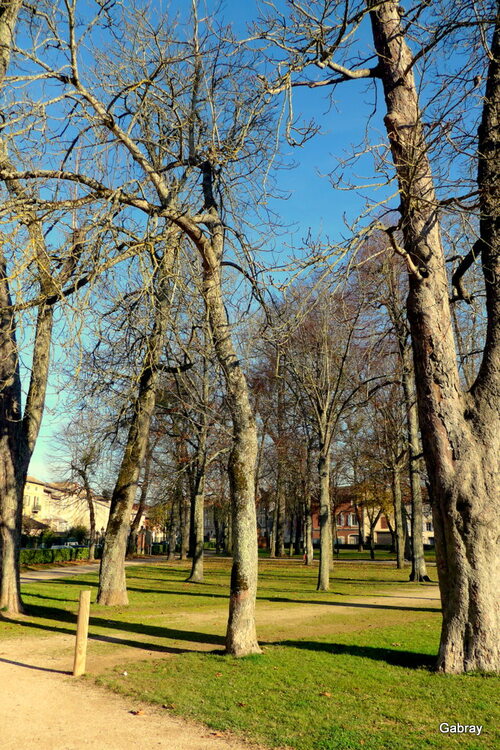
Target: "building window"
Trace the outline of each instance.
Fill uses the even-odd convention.
[[[359,542],[359,536],[357,535],[349,535],[348,540],[348,544],[351,545],[357,545]]]
[[[341,526],[343,525],[343,521],[342,514],[338,514],[337,517],[337,523],[340,527]]]
[[[350,520],[349,525],[352,526],[357,526],[358,524],[357,517],[355,513],[351,513],[353,514],[350,514]]]
[[[432,522],[426,522],[426,531],[431,532],[433,531],[433,526]]]

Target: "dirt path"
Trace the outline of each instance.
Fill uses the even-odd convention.
[[[81,750],[88,747],[94,750],[147,750],[161,747],[165,750],[248,750],[256,747],[227,736],[221,736],[199,725],[170,716],[167,710],[136,702],[111,693],[81,678],[73,678],[67,674],[67,655],[61,657],[61,652],[66,653],[69,640],[69,636],[54,636],[44,639],[22,639],[0,642],[0,750],[21,750],[38,746],[44,750]]]
[[[99,561],[89,562],[80,561],[57,566],[43,567],[29,567],[24,569],[21,574],[21,584],[28,583],[37,581],[52,580],[90,573],[98,572],[99,568]],[[163,556],[156,556],[153,558],[144,558],[140,560],[128,560],[124,563],[126,567],[138,565],[142,566],[145,564],[156,564],[164,562],[168,559]]]

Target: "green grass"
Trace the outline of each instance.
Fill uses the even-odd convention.
[[[395,627],[360,633],[339,635],[334,638],[289,641],[266,647],[264,655],[238,660],[215,654],[184,654],[152,663],[130,663],[99,680],[104,684],[125,694],[172,707],[175,712],[200,720],[217,730],[229,729],[275,747],[285,746],[305,750],[336,750],[365,747],[371,750],[463,747],[472,748],[497,748],[493,734],[500,718],[494,707],[498,681],[483,677],[443,677],[429,672],[437,642],[435,628],[431,621],[418,623],[409,639],[405,628]],[[438,734],[439,721],[455,721],[483,724],[487,733],[478,738],[456,739]]]
[[[186,584],[187,563],[161,563],[127,568],[130,607],[106,608],[92,605],[90,634],[99,641],[89,648],[116,651],[116,666],[97,677],[101,683],[121,693],[170,707],[170,711],[202,721],[216,730],[229,730],[273,747],[307,750],[454,748],[494,750],[498,745],[498,679],[484,676],[444,676],[431,673],[439,638],[440,618],[436,601],[418,598],[402,607],[395,597],[408,588],[407,569],[400,571],[386,564],[346,562],[335,565],[330,593],[315,592],[315,570],[304,567],[299,560],[260,561],[258,631],[264,654],[239,660],[222,655],[229,579],[229,560],[208,558],[206,584]],[[20,624],[0,620],[0,638],[54,631],[73,633],[79,589],[90,586],[95,592],[97,580],[95,574],[60,581],[42,582],[23,587],[29,615]],[[440,735],[437,727],[441,721],[482,724],[484,728],[481,737]],[[145,650],[162,658],[143,659]]]

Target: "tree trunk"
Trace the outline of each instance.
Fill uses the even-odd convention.
[[[374,530],[370,526],[369,542],[370,558],[372,561],[375,560],[375,556],[374,537]]]
[[[397,563],[397,568],[400,569],[404,567],[404,530],[403,523],[402,502],[400,469],[396,465],[392,470],[392,480],[391,485],[393,497],[394,516],[395,524],[396,553]]]
[[[203,582],[204,576],[204,562],[203,558],[204,536],[204,508],[205,494],[204,490],[205,484],[205,469],[203,465],[196,479],[195,494],[193,503],[194,507],[194,512],[192,517],[193,527],[193,549],[191,573],[187,580],[192,583],[199,583]]]
[[[101,562],[98,594],[97,599],[98,604],[110,606],[128,604],[125,571],[125,556],[132,509],[137,490],[138,482],[147,447],[151,420],[154,410],[159,374],[159,366],[163,350],[166,316],[168,305],[167,280],[174,253],[167,236],[167,243],[162,260],[155,273],[154,306],[153,329],[147,341],[142,371],[124,453],[115,487],[113,491]]]
[[[295,517],[295,554],[299,554],[301,549],[302,529],[302,519],[303,517],[299,510]]]
[[[232,518],[231,511],[224,525],[224,551],[227,556],[232,556],[233,544],[233,537]]]
[[[90,528],[89,545],[89,560],[95,560],[96,532],[96,524],[94,503],[90,486],[87,485],[85,488],[87,502],[89,513],[89,524]]]
[[[311,499],[310,496],[306,501],[305,507],[304,524],[304,535],[305,561],[306,565],[312,565],[314,558],[313,533],[313,528],[311,506]]]
[[[391,543],[390,552],[396,554],[396,537],[395,530],[390,522],[389,516],[388,518],[387,516],[387,520],[389,531],[391,535]]]
[[[176,544],[177,538],[177,527],[175,515],[176,503],[172,502],[171,510],[169,527],[168,546],[168,555],[167,560],[171,561],[175,559]]]
[[[16,320],[12,305],[9,284],[9,273],[4,255],[0,251],[0,609],[10,615],[16,615],[23,611],[20,589],[20,550],[24,488],[29,464],[37,439],[43,413],[50,356],[50,347],[53,319],[53,308],[44,304],[39,308],[33,351],[33,359],[29,390],[23,419],[21,415],[21,385],[16,334]],[[10,60],[11,50],[22,0],[3,0],[0,15],[0,90],[4,85],[4,80]],[[39,247],[41,254],[45,251],[43,236],[39,229],[37,217],[32,217],[27,211],[28,219],[21,219],[26,225],[33,240],[41,240]],[[5,144],[0,143],[2,162],[7,162],[7,150]],[[40,286],[43,294],[45,287],[43,271],[39,267]],[[6,181],[7,189],[15,194],[16,188],[13,182]]]
[[[277,531],[278,505],[276,501],[272,513],[272,527],[270,537],[270,552],[269,557],[273,559],[276,557],[276,552],[277,544],[276,546]]]
[[[330,494],[330,468],[328,451],[320,453],[318,464],[318,468],[320,483],[320,511],[319,515],[320,525],[320,560],[317,587],[317,591],[328,591],[331,566],[332,562],[332,546],[331,523]]]
[[[190,503],[187,502],[183,492],[180,497],[179,513],[181,521],[181,539],[180,543],[181,547],[180,552],[180,559],[185,561],[188,557],[190,541],[190,530],[191,514]]]
[[[223,550],[223,537],[222,526],[219,521],[219,517],[217,513],[215,507],[213,510],[214,527],[215,533],[215,553],[218,554]]]
[[[275,553],[276,557],[284,557],[285,551],[286,509],[285,461],[286,457],[286,452],[283,448],[284,422],[284,396],[285,392],[284,365],[284,356],[278,349],[277,388],[277,401],[276,408],[277,432],[275,443],[277,457],[276,510],[276,520]]]
[[[443,623],[437,669],[455,674],[466,670],[500,671],[499,612],[497,592],[500,568],[498,500],[500,496],[498,461],[500,450],[500,204],[497,193],[500,176],[500,15],[497,16],[489,64],[482,120],[478,134],[478,176],[480,219],[480,248],[486,288],[487,330],[483,359],[476,381],[467,395],[461,391],[453,337],[446,272],[438,219],[438,210],[413,73],[412,57],[402,32],[398,2],[390,0],[374,6],[371,12],[372,28],[387,108],[385,121],[400,189],[402,226],[405,248],[418,273],[411,271],[408,301],[422,442],[432,494],[438,568],[443,614]]]
[[[152,448],[148,445],[145,456],[143,478],[138,508],[131,525],[127,543],[127,547],[126,556],[137,554],[137,541],[140,524],[144,514],[148,494],[149,484],[150,469],[152,457]]]
[[[231,415],[233,428],[233,443],[228,466],[230,483],[232,515],[233,559],[231,575],[229,613],[226,637],[226,652],[237,657],[260,652],[255,629],[255,605],[257,586],[258,555],[255,498],[255,471],[258,447],[256,426],[250,403],[247,382],[231,339],[230,328],[222,295],[220,268],[223,243],[222,226],[214,229],[213,243],[203,257],[203,292],[216,354],[225,378],[228,404]]]
[[[412,542],[409,531],[408,514],[405,504],[402,502],[401,508],[402,512],[403,545],[404,553],[404,561],[412,561]]]
[[[304,494],[305,511],[304,522],[304,533],[305,561],[306,565],[312,565],[314,560],[313,531],[312,503],[311,492],[311,477],[312,467],[311,444],[308,440],[307,450],[306,471]]]
[[[415,387],[413,366],[407,346],[404,344],[401,352],[402,360],[402,382],[406,408],[409,455],[409,468],[411,499],[411,557],[412,567],[409,580],[417,582],[430,581],[426,568],[423,544],[423,509],[421,485],[420,465],[420,444],[418,414],[415,396]]]
[[[21,417],[21,386],[17,345],[15,331],[16,320],[12,311],[5,259],[0,255],[0,365],[0,575],[0,609],[13,616],[23,611],[20,589],[20,567],[19,563],[24,489],[29,465],[39,431],[43,413],[50,358],[50,348],[53,324],[53,307],[43,304],[39,307],[33,350],[33,361],[29,388],[23,417]]]
[[[22,470],[20,458],[17,451],[23,444],[21,413],[21,387],[14,315],[11,309],[11,300],[8,282],[8,272],[5,259],[1,256],[0,261],[0,425],[0,560],[1,568],[0,591],[0,608],[11,616],[23,612],[20,590],[19,561],[20,538],[22,523]]]
[[[358,551],[362,552],[364,549],[364,535],[363,508],[360,508],[357,503],[354,503],[354,507],[357,521],[358,525]]]
[[[283,557],[285,554],[285,532],[286,510],[286,494],[284,482],[283,471],[280,461],[278,463],[277,492],[276,507],[276,546],[275,553],[276,557]]]

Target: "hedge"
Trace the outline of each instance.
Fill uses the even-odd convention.
[[[88,559],[89,551],[87,547],[68,547],[61,549],[53,549],[49,548],[45,549],[21,549],[20,556],[20,561],[21,565],[27,565],[45,563],[53,563],[67,561]]]

